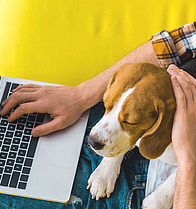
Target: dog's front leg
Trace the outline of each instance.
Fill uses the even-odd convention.
[[[145,209],[169,209],[172,207],[174,195],[175,189],[175,184],[176,172],[174,172],[168,177],[166,181],[156,188],[154,192],[153,192],[143,200],[143,204],[142,208]]]
[[[111,193],[113,192],[116,180],[118,177],[119,176],[121,163],[124,155],[122,155],[118,157],[110,158],[104,157],[100,164],[96,169],[91,175],[88,181],[88,184],[87,189],[91,188],[90,189],[90,191],[94,200],[95,196],[97,201],[100,197],[104,197],[107,195],[108,199],[109,198]]]

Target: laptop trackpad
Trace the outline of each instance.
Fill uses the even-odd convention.
[[[87,120],[86,118],[82,117],[73,125],[67,128],[39,138],[39,141],[36,153],[35,162],[35,163],[39,163],[43,164],[60,166],[65,167],[75,167],[75,163],[73,163],[78,161],[85,132]]]

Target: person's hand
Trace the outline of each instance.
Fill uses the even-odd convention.
[[[177,105],[177,107],[174,119],[172,134],[172,140],[174,149],[178,162],[182,163],[191,163],[196,164],[196,80],[190,75],[184,71],[178,68],[174,65],[170,65],[167,71],[172,76],[171,79],[173,87]]]
[[[32,130],[32,134],[34,137],[39,136],[45,135],[52,132],[65,128],[77,121],[81,115],[86,109],[83,109],[83,105],[81,96],[82,94],[79,87],[59,86],[42,86],[30,84],[28,85],[22,85],[13,90],[13,94],[2,103],[3,108],[0,112],[1,115],[5,115],[13,108],[17,105],[22,104],[7,118],[8,122],[12,122],[24,114],[32,113],[36,112],[41,113],[48,113],[53,120],[45,124],[38,126]]]

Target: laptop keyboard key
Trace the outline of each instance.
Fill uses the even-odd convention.
[[[8,122],[7,120],[1,120],[1,121],[0,125],[5,126],[7,126]]]
[[[24,125],[22,124],[17,124],[17,130],[23,130],[24,129]]]
[[[11,147],[11,151],[18,151],[18,148],[20,148],[16,145],[12,145]]]
[[[39,113],[37,116],[36,122],[40,122],[43,123],[45,116],[45,114],[43,114]]]
[[[9,123],[8,130],[14,131],[16,127],[16,125],[10,124]]]
[[[13,133],[15,132],[7,131],[6,136],[6,137],[11,138],[13,137]]]
[[[21,171],[22,167],[23,166],[19,164],[15,164],[14,169],[14,170],[19,171]]]
[[[24,135],[22,139],[22,141],[27,142],[29,142],[30,138],[30,136]]]
[[[21,175],[20,181],[28,182],[26,181],[28,181],[28,177],[30,176],[26,175]]]
[[[10,115],[10,113],[9,113],[6,115],[2,116],[3,119],[7,119]]]
[[[26,189],[27,184],[23,182],[20,182],[18,188],[21,189]]]
[[[2,159],[6,159],[7,157],[7,153],[1,152],[0,155],[1,160]]]
[[[33,127],[36,127],[42,124],[43,123],[35,123],[35,126]]]
[[[26,126],[27,128],[31,128],[32,129],[34,125],[34,123],[32,122],[27,122]]]
[[[9,158],[11,158],[15,159],[16,157],[16,153],[14,152],[10,152],[9,154]]]
[[[0,174],[4,173],[3,172],[3,167],[0,167]]]
[[[35,121],[36,117],[35,115],[29,115],[28,117],[28,121]]]
[[[20,164],[23,164],[24,160],[24,158],[22,157],[17,157],[16,162]]]
[[[7,138],[4,139],[4,144],[10,145],[11,143],[11,139]]]
[[[20,138],[14,138],[13,140],[13,144],[19,144],[20,142]]]
[[[10,178],[11,175],[7,174],[3,174],[2,181],[1,179],[1,184],[0,185],[3,186],[8,186]]]
[[[14,160],[10,159],[8,159],[6,165],[13,166],[14,164]]]
[[[19,123],[23,123],[23,125],[26,121],[26,118],[22,117],[19,117],[18,122]]]
[[[7,152],[9,151],[10,146],[4,145],[2,147],[2,151]]]
[[[20,131],[16,131],[15,133],[15,137],[21,137],[22,136],[22,132]]]
[[[39,138],[37,137],[32,137],[29,147],[27,154],[27,157],[29,157],[33,158],[35,153],[36,148],[38,143]]]
[[[22,150],[20,149],[18,153],[18,156],[25,156],[26,154],[26,150]]]
[[[30,168],[24,167],[22,171],[23,174],[29,174],[30,172]]]
[[[6,132],[6,128],[1,126],[0,127],[0,133],[5,133]]]
[[[11,91],[15,89],[19,86],[19,84],[13,83],[12,82]]]
[[[12,167],[6,166],[4,170],[5,173],[11,173],[12,171]]]
[[[17,187],[18,181],[20,176],[20,172],[16,172],[14,171],[12,175],[11,182],[10,180],[10,185],[8,186],[15,188]]]
[[[28,145],[28,143],[21,143],[20,148],[25,149],[27,149]]]
[[[4,138],[4,134],[0,134],[0,140],[3,140]]]
[[[1,160],[0,158],[0,166],[4,166],[5,164],[5,160]]]
[[[27,127],[24,131],[24,134],[29,135],[31,135],[31,129],[27,129]]]
[[[31,159],[26,158],[24,165],[24,166],[31,167],[32,165],[33,160]]]
[[[17,118],[15,121],[12,121],[13,124],[16,124],[18,120]]]

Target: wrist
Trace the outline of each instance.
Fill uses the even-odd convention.
[[[86,81],[77,86],[77,87],[79,90],[81,97],[81,99],[84,111],[85,111],[93,106],[103,99],[103,96],[107,88],[109,82],[114,73],[118,69],[119,65],[118,67],[119,64],[114,64],[114,65],[89,80]]]
[[[83,112],[87,110],[99,102],[103,97],[103,95],[106,89],[106,87],[104,88],[100,88],[96,85],[91,85],[93,84],[89,81],[85,81],[87,82],[81,83],[81,84],[77,86],[78,92],[79,90],[80,100],[80,104],[83,111]]]
[[[185,159],[180,162],[178,162],[178,173],[180,173],[180,177],[181,179],[185,179],[186,181],[187,184],[189,179],[191,182],[191,175],[194,179],[196,176],[196,163],[194,161],[187,159]]]
[[[178,167],[181,169],[184,169],[184,171],[188,171],[186,172],[193,170],[191,169],[196,169],[196,159],[195,159],[193,154],[190,154],[192,155],[186,153],[184,154],[181,153],[180,158],[178,155],[177,160]]]
[[[181,209],[188,208],[195,208],[196,204],[195,195],[196,197],[196,187],[194,181],[195,183],[196,173],[196,166],[190,163],[181,163],[178,165],[177,172],[175,188],[174,201],[173,207],[174,209],[183,208]]]

